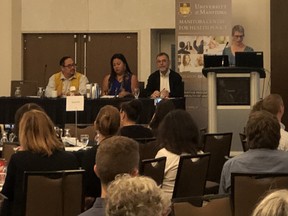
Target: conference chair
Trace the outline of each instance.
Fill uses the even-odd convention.
[[[156,182],[158,186],[162,187],[164,176],[165,167],[166,163],[166,157],[158,157],[160,158],[146,159],[141,161],[140,164],[139,171],[140,175],[142,175],[150,177]]]
[[[203,150],[204,152],[208,152],[211,154],[208,172],[207,177],[206,190],[205,194],[217,194],[218,192],[221,175],[222,169],[225,162],[229,159],[233,133],[229,132],[230,133],[207,133],[203,135]]]
[[[157,153],[161,148],[160,144],[156,141],[158,140],[153,140],[144,144],[138,141],[139,145],[139,148],[140,160],[155,158],[155,157]]]
[[[12,80],[11,82],[11,86],[10,95],[13,97],[15,93],[16,87],[20,87],[21,91],[21,96],[36,96],[37,94],[38,87],[38,83],[37,81],[25,80]]]
[[[195,196],[200,196],[204,195],[205,187],[206,180],[210,157],[210,153],[200,154],[195,156],[189,155],[181,155],[180,158],[177,172],[175,182],[172,198],[186,197]]]
[[[192,197],[182,198],[172,199],[172,207],[173,215],[176,216],[213,216],[217,215],[226,216],[232,216],[231,200],[229,195],[215,195],[212,197],[201,196],[199,197]],[[203,206],[199,206],[198,203],[204,203]]]
[[[250,149],[249,148],[249,147],[247,142],[246,135],[242,133],[239,133],[239,135],[242,146],[243,151],[245,152]]]
[[[63,171],[48,171],[44,172],[40,171],[34,171],[24,172],[24,183],[25,205],[23,215],[28,216],[33,216],[37,215],[46,216],[56,215],[67,216],[77,215],[81,213],[83,209],[84,200],[83,193],[83,176],[84,170],[67,170]]]
[[[19,143],[17,142],[5,142],[3,143],[2,154],[2,159],[3,157],[6,161],[8,165],[9,162],[11,157],[15,152],[16,154],[16,150],[18,146],[19,148]]]
[[[89,139],[90,141],[94,141],[95,135],[96,137],[96,132],[93,124],[78,124],[76,127],[76,124],[65,124],[65,128],[68,129],[70,129],[70,133],[72,137],[76,137],[76,133],[77,135],[77,139],[80,140],[80,135],[83,134],[87,134],[89,135]]]
[[[269,190],[278,189],[288,189],[288,174],[276,173],[262,173],[258,174],[254,173],[231,173],[231,193],[233,210],[234,216],[250,216],[259,201],[266,195]]]

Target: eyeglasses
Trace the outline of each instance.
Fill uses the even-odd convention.
[[[62,67],[66,67],[70,69],[73,67],[74,67],[74,68],[78,66],[75,64],[70,64]]]

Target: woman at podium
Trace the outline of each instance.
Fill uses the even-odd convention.
[[[245,35],[244,32],[244,27],[240,25],[235,25],[232,29],[232,41],[231,46],[224,48],[223,53],[223,55],[228,55],[229,61],[230,66],[235,66],[235,52],[251,52],[255,51],[250,47],[244,44],[243,41]]]

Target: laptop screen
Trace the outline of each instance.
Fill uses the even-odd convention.
[[[210,67],[220,67],[229,66],[228,57],[227,55],[204,55],[204,66],[205,68]]]
[[[263,52],[259,51],[255,52],[236,52],[235,55],[235,66],[240,67],[250,67],[259,68],[263,68]]]

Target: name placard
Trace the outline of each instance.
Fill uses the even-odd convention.
[[[66,111],[84,111],[84,96],[67,96],[66,99]]]

